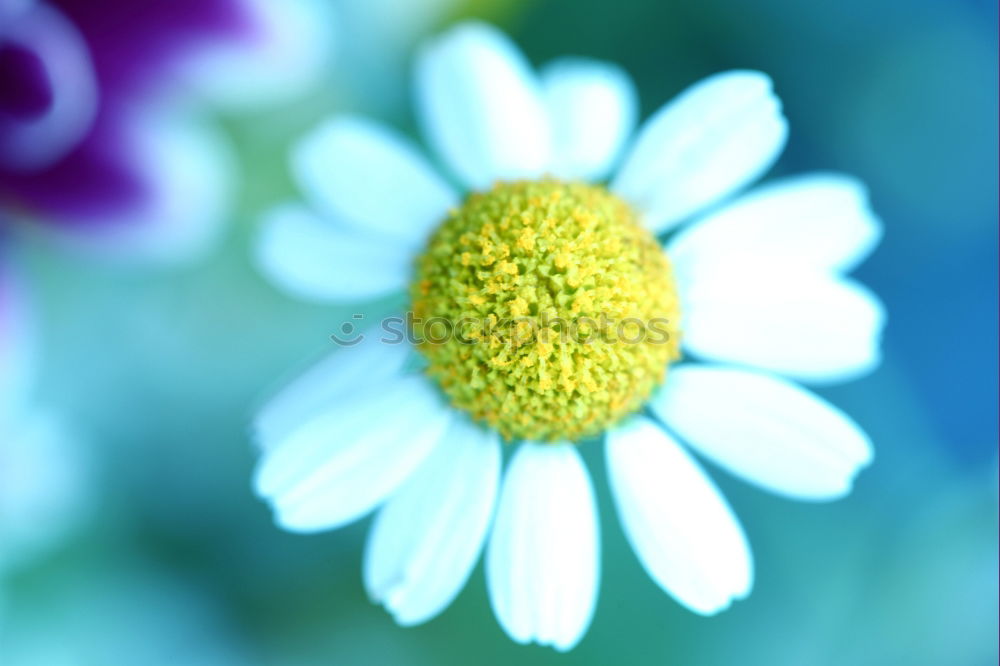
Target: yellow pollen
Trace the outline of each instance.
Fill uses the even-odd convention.
[[[418,262],[411,294],[418,347],[428,360],[428,371],[455,405],[498,431],[505,439],[577,440],[603,431],[639,408],[664,377],[669,363],[679,357],[679,305],[669,263],[654,237],[640,225],[633,210],[603,187],[544,180],[532,182],[497,183],[490,192],[474,193],[441,224]],[[442,322],[450,322],[456,335],[441,335]]]

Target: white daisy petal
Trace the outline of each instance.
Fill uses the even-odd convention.
[[[665,231],[686,217],[717,201],[761,175],[776,159],[785,143],[787,128],[769,78],[760,72],[733,71],[714,75],[694,85],[664,107],[645,123],[612,185],[613,190],[635,206],[644,216],[646,224],[657,233]]]
[[[526,444],[521,446],[511,461],[503,484],[494,527],[488,548],[486,567],[491,603],[499,622],[512,639],[520,643],[536,642],[562,651],[570,649],[579,642],[590,623],[596,603],[599,572],[599,540],[594,492],[583,462],[572,444]]]
[[[357,344],[336,349],[286,386],[267,402],[254,419],[254,428],[257,441],[263,450],[270,450],[297,427],[349,395],[360,386],[369,386],[390,381],[400,373],[411,349],[408,343],[392,344],[383,341],[382,332],[373,330],[365,333]]]
[[[413,625],[429,620],[447,607],[463,587],[474,567],[483,545],[496,502],[501,462],[501,445],[496,433],[482,428],[463,418],[455,418],[439,444],[414,475],[394,494],[378,514],[369,536],[364,563],[365,586],[372,600],[383,603],[400,625]]]
[[[550,167],[551,141],[548,121],[539,85],[526,59],[503,33],[485,24],[472,22],[459,25],[428,44],[418,58],[415,75],[417,110],[428,141],[465,184],[474,189],[487,189],[495,180],[538,177]]]
[[[567,180],[598,180],[606,176],[619,156],[624,143],[634,128],[637,112],[636,92],[630,78],[621,68],[609,63],[579,58],[565,58],[547,65],[542,72],[542,84],[551,122],[553,147],[552,175]]]
[[[752,557],[742,528],[723,497],[695,460],[657,425],[640,415],[609,431],[606,446],[606,456],[609,481],[625,533],[643,566],[656,583],[681,603],[697,613],[709,615],[727,609],[733,600],[744,598],[751,589],[753,577]]]
[[[412,376],[392,380],[384,386],[365,387],[302,425],[264,455],[258,467],[255,479],[256,492],[271,501],[278,523],[288,530],[307,532],[339,527],[365,515],[388,497],[423,461],[446,429],[451,416],[450,410],[441,401],[434,388],[423,376]]]
[[[819,272],[746,258],[733,257],[728,261],[702,265],[693,271],[680,266],[677,275],[683,306],[684,347],[695,355],[708,360],[737,363],[765,369],[805,381],[824,382],[842,381],[868,373],[880,362],[880,340],[885,321],[885,311],[878,299],[868,290],[854,281]]]
[[[443,220],[449,208],[457,204],[458,198],[453,189],[438,176],[430,165],[409,140],[387,127],[360,117],[344,115],[329,119],[304,138],[293,151],[292,168],[301,187],[322,207],[338,220],[343,220],[366,231],[385,235],[407,246],[422,246],[431,230]]]
[[[302,298],[324,301],[358,302],[405,289],[410,276],[413,252],[405,247],[388,243],[383,239],[340,228],[320,218],[303,206],[295,204],[283,204],[264,214],[256,249],[257,261],[262,271],[281,287]]]
[[[837,271],[849,271],[869,254],[881,237],[882,225],[869,206],[866,187],[856,179],[842,174],[815,173],[782,179],[756,189],[730,205],[685,229],[670,243],[668,252],[677,269],[704,261],[715,263],[735,257],[747,257],[765,265],[774,262],[793,263]]]
[[[733,473],[774,492],[803,500],[831,500],[847,495],[856,474],[872,460],[873,452],[869,439],[861,429],[841,411],[811,393],[779,378],[747,370],[717,366],[678,366],[670,370],[666,383],[650,401],[652,410],[692,447]]]

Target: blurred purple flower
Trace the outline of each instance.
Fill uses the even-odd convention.
[[[161,245],[165,234],[187,246],[205,245],[214,225],[227,212],[232,188],[232,160],[224,140],[199,120],[188,102],[212,85],[203,79],[214,77],[222,88],[268,89],[267,74],[258,69],[261,62],[295,66],[295,73],[279,73],[303,81],[310,67],[315,73],[325,53],[322,35],[314,28],[299,39],[290,39],[290,32],[302,32],[304,7],[314,7],[314,0],[295,0],[279,3],[249,0],[0,0],[0,207],[74,231],[107,232],[150,245],[149,231]]]

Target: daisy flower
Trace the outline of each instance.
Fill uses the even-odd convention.
[[[247,109],[288,99],[316,80],[328,56],[329,9],[323,0],[143,0],[8,0],[0,2],[0,218],[39,220],[80,244],[91,243],[102,250],[157,259],[183,259],[208,249],[219,236],[236,192],[235,158],[222,130],[204,119],[200,102],[209,101],[218,109]]]
[[[613,65],[578,58],[553,62],[536,77],[514,44],[490,26],[463,23],[427,45],[416,62],[416,103],[423,133],[443,167],[443,176],[404,136],[357,116],[332,118],[303,140],[292,156],[292,170],[311,202],[280,205],[264,219],[257,255],[263,271],[282,287],[309,300],[345,302],[407,292],[413,314],[403,334],[392,324],[331,355],[264,406],[254,425],[261,452],[254,488],[272,507],[279,526],[301,533],[337,528],[378,509],[366,547],[363,576],[367,592],[404,626],[424,622],[442,611],[462,588],[483,549],[490,601],[500,625],[515,641],[571,649],[587,631],[597,600],[601,554],[595,492],[577,448],[602,438],[611,492],[626,534],[649,577],[680,603],[700,614],[715,614],[749,593],[754,578],[750,546],[736,517],[698,461],[699,456],[769,491],[800,500],[830,500],[847,494],[857,472],[873,458],[869,439],[849,417],[797,383],[845,380],[875,366],[884,310],[873,295],[845,275],[876,245],[880,232],[861,184],[846,175],[814,174],[780,180],[732,198],[771,166],[786,141],[786,124],[768,77],[752,70],[721,73],[694,85],[650,117],[634,135],[636,96],[627,75]],[[604,337],[601,318],[627,325]],[[501,482],[504,442],[511,455]]]

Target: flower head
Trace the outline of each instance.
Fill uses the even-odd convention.
[[[467,192],[459,194],[405,138],[373,122],[351,117],[333,118],[304,140],[292,156],[293,171],[315,208],[292,202],[278,207],[265,218],[258,254],[262,269],[285,289],[314,300],[356,301],[397,291],[411,295],[415,346],[376,332],[331,356],[276,396],[259,414],[254,428],[263,453],[254,483],[285,529],[311,531],[339,527],[380,506],[366,550],[364,576],[368,593],[402,624],[421,623],[442,611],[465,583],[486,540],[486,574],[494,613],[512,639],[570,649],[583,637],[596,605],[600,561],[595,493],[576,446],[602,433],[610,486],[626,535],[652,580],[698,614],[715,614],[749,593],[754,577],[744,530],[692,452],[761,487],[799,500],[830,500],[844,495],[873,454],[867,436],[848,417],[794,381],[836,381],[862,374],[876,365],[883,310],[871,293],[844,276],[878,241],[879,229],[860,183],[844,175],[820,174],[785,179],[729,199],[770,167],[785,143],[786,124],[767,76],[749,71],[724,72],[695,85],[653,115],[630,141],[636,106],[629,78],[612,65],[584,60],[563,60],[543,69],[540,80],[505,36],[482,24],[463,24],[429,44],[416,62],[417,106],[427,140]],[[502,438],[512,452],[501,483]],[[668,232],[693,216],[696,220],[658,246]],[[620,324],[609,338],[601,318]]]
[[[154,257],[186,256],[206,247],[216,237],[230,205],[234,181],[231,153],[225,138],[190,108],[192,100],[207,98],[229,104],[275,98],[290,91],[286,82],[307,83],[322,63],[317,44],[325,44],[315,27],[294,41],[288,38],[288,23],[324,26],[325,22],[300,15],[320,5],[313,0],[296,0],[279,4],[257,0],[28,0],[0,3],[0,207],[8,218],[27,217],[85,236],[114,237],[118,244]],[[297,73],[286,75],[286,65]]]
[[[428,375],[435,378],[454,404],[509,439],[572,440],[599,433],[639,407],[663,378],[667,363],[677,357],[679,345],[668,330],[678,325],[678,303],[667,260],[652,235],[637,222],[634,212],[622,201],[599,186],[546,181],[499,184],[486,193],[474,194],[436,230],[425,253],[419,258],[411,293],[419,346],[429,362]],[[442,322],[461,322],[463,329],[439,341],[433,326]],[[656,320],[665,328],[658,337],[648,336],[643,325]],[[640,329],[627,332],[621,321]]]

